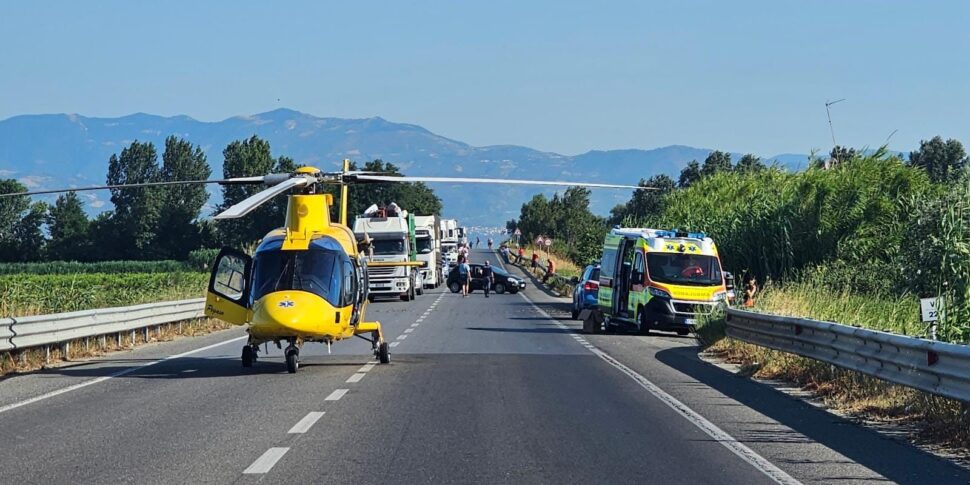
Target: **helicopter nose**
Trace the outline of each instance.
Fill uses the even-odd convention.
[[[277,331],[290,332],[294,334],[315,333],[320,333],[325,325],[324,319],[328,316],[336,315],[336,311],[326,300],[314,294],[301,291],[282,291],[267,294],[255,305],[253,322],[254,326],[266,323],[270,326],[279,327]]]

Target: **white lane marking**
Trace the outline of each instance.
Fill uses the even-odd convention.
[[[417,327],[421,324],[417,322],[412,324],[411,323],[411,327]]]
[[[290,429],[287,433],[292,434],[300,434],[305,433],[326,413],[322,412],[310,412]]]
[[[325,401],[338,401],[350,390],[346,389],[338,389],[334,391],[329,395],[325,399]]]
[[[416,320],[416,323],[419,323],[425,320],[423,317],[421,317]]]
[[[134,367],[130,367],[114,373],[60,389],[53,391],[15,403],[0,407],[0,413],[4,412],[73,391],[118,377],[164,362],[171,360],[176,359],[248,338],[248,336],[242,336],[179,354],[170,356],[143,364]],[[98,363],[98,361],[91,361],[92,365]]]
[[[360,369],[356,372],[360,373],[364,373],[368,372],[373,369],[376,365],[377,364],[372,362],[365,365]]]
[[[396,341],[394,342],[389,343],[389,347],[395,347],[399,345],[401,343]]]
[[[722,445],[777,483],[787,485],[800,485],[800,482],[705,418],[640,374],[626,366],[595,346],[589,344],[589,351],[629,377],[655,397],[696,426]],[[552,317],[524,294],[520,293],[525,300],[538,312],[544,317],[552,321],[559,327],[567,330],[570,328]]]
[[[269,449],[246,469],[242,472],[245,474],[264,474],[270,471],[273,467],[283,456],[290,448],[278,448],[274,447]]]
[[[404,333],[410,333],[414,331],[414,328],[409,328],[404,330]]]
[[[405,334],[406,335],[401,335],[396,338],[396,340],[403,340],[407,338],[409,336]]]
[[[355,373],[346,380],[347,383],[356,383],[360,381],[366,374],[364,373]]]

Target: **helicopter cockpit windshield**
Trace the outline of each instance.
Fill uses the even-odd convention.
[[[353,300],[354,276],[353,266],[349,258],[336,241],[325,237],[313,241],[307,250],[281,250],[282,238],[265,241],[257,251],[254,259],[253,276],[254,288],[253,297],[256,301],[271,292],[290,290],[306,291],[321,297],[335,307],[341,307],[351,304]]]

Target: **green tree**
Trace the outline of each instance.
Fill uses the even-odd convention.
[[[44,246],[45,240],[41,229],[47,209],[45,204],[41,202],[32,203],[27,196],[0,198],[0,261],[34,261],[40,259]],[[27,191],[27,187],[13,179],[0,180],[0,193],[8,194]]]
[[[201,209],[208,199],[209,195],[204,185],[184,185],[168,186],[161,189],[162,203],[160,208],[159,227],[165,229],[157,234],[156,244],[163,256],[168,259],[185,259],[190,250],[199,248],[201,244],[200,228],[197,222]],[[167,181],[206,180],[212,174],[203,150],[186,141],[170,135],[165,141],[161,179]]]
[[[368,207],[373,204],[380,206],[385,206],[393,202],[399,205],[403,209],[415,215],[440,215],[443,207],[442,203],[433,190],[423,183],[371,183],[351,185],[349,190],[348,217],[350,223]],[[381,173],[387,175],[402,175],[399,168],[392,163],[378,159],[365,163],[360,170]],[[328,190],[334,194],[335,207],[339,198],[339,186],[334,186]],[[336,206],[333,215],[335,221],[338,216]],[[352,163],[350,170],[357,170],[357,165]]]
[[[248,139],[234,141],[228,145],[224,151],[223,177],[227,178],[266,175],[272,173],[290,173],[296,168],[292,160],[283,156],[275,160],[271,154],[269,143],[254,135]],[[264,204],[246,216],[235,220],[217,222],[223,243],[239,247],[259,240],[269,231],[283,225],[285,221],[286,199],[281,196],[270,202]],[[222,211],[260,191],[267,188],[263,184],[223,186],[223,202],[216,211]]]
[[[725,172],[730,172],[732,168],[731,154],[715,150],[710,153],[705,160],[701,169],[701,177],[707,177],[716,173]]]
[[[851,160],[857,156],[857,152],[854,148],[850,148],[837,145],[830,152],[830,166],[833,167]]]
[[[920,148],[909,155],[909,164],[923,169],[934,183],[945,183],[957,181],[965,175],[969,160],[962,144],[954,139],[943,140],[939,135],[928,141],[921,141]]]
[[[161,188],[155,187],[142,187],[137,188],[111,189],[111,200],[114,205],[113,220],[116,229],[115,240],[119,242],[113,249],[113,256],[128,259],[153,259],[160,255],[154,244],[159,226],[160,211],[163,201]],[[134,141],[118,155],[112,155],[109,160],[107,184],[112,185],[145,183],[161,181],[161,174],[157,162],[156,150],[153,144]]]
[[[678,181],[678,186],[681,188],[685,188],[690,186],[701,179],[701,168],[697,160],[692,160],[680,173]]]
[[[70,261],[85,261],[91,259],[92,250],[89,230],[91,225],[84,211],[82,202],[75,192],[69,192],[58,197],[54,205],[49,208],[46,220],[50,237],[47,248],[48,259]]]
[[[752,154],[745,154],[737,163],[735,170],[740,173],[751,173],[766,169],[766,167],[759,157]]]

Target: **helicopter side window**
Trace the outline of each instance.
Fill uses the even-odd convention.
[[[220,259],[218,265],[213,283],[213,290],[227,298],[235,300],[240,298],[244,289],[245,284],[244,277],[246,263],[243,259],[229,255]]]
[[[353,266],[349,260],[343,262],[343,285],[342,283],[343,295],[341,306],[349,306],[354,304],[356,293],[356,284],[354,270]]]

